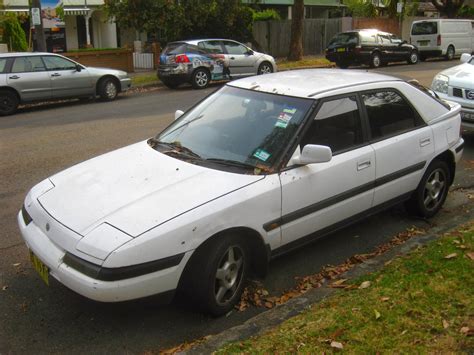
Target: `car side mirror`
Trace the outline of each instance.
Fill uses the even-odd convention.
[[[250,49],[247,51],[247,55],[249,55],[249,56],[254,54],[254,51]]]
[[[180,110],[176,110],[174,117],[175,121],[176,120],[184,114],[184,111]]]
[[[467,53],[463,53],[460,58],[460,60],[462,63],[466,63],[471,59],[471,55]]]
[[[318,163],[329,162],[332,158],[332,153],[331,148],[327,146],[308,144],[303,147],[302,151],[300,156],[292,159],[292,163],[298,165],[304,165]]]
[[[81,72],[83,68],[82,69],[82,65],[81,67],[78,63],[76,66],[76,70],[77,72]]]

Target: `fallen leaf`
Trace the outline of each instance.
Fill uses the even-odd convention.
[[[405,335],[408,331],[409,330],[405,330],[401,332],[401,335]]]
[[[474,252],[470,252],[466,253],[466,255],[469,259],[474,260]]]
[[[374,310],[375,318],[376,320],[380,318],[381,316],[380,312],[379,312],[376,310]]]
[[[457,253],[452,253],[450,254],[445,256],[444,258],[447,259],[452,259],[457,257]]]
[[[273,308],[273,303],[267,301],[267,302],[264,303],[264,305],[265,307],[270,309]]]
[[[346,279],[340,279],[332,283],[332,285],[340,285],[344,283],[344,282],[348,280]]]
[[[16,267],[17,267],[21,265],[21,263],[14,263],[13,266]]]
[[[342,343],[334,341],[333,340],[330,344],[331,347],[334,348],[342,350],[343,348],[343,347]]]
[[[386,301],[390,300],[390,297],[382,297],[381,300],[382,302],[386,302]]]
[[[6,285],[2,287],[2,291],[6,291],[9,287],[10,286]]]
[[[359,289],[364,289],[370,287],[371,283],[370,281],[364,281],[364,283],[363,281],[359,287]]]
[[[444,319],[442,320],[443,328],[446,329],[449,327],[449,322]]]
[[[456,244],[460,244],[462,243],[458,240],[453,240],[452,242]]]
[[[470,328],[468,327],[462,327],[460,330],[460,332],[464,334],[468,334],[470,330]]]

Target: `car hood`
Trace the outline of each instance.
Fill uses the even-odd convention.
[[[449,85],[451,86],[463,88],[474,89],[474,65],[469,64],[465,63],[445,70],[440,73],[441,74],[449,77]]]
[[[74,166],[49,178],[55,187],[38,198],[44,209],[55,219],[78,234],[84,236],[105,221],[133,237],[136,237],[152,228],[206,203],[264,178],[259,176],[232,173],[207,168],[182,161],[163,154],[153,149],[145,141],[111,152]]]
[[[113,75],[119,77],[124,77],[128,76],[127,72],[120,70],[108,68],[94,67],[87,67],[87,69],[91,74],[100,75],[104,75],[108,74],[109,75]]]

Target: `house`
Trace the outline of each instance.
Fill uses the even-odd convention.
[[[104,4],[104,0],[41,0],[43,23],[48,50],[52,52],[62,52],[75,50],[81,48],[93,47],[98,48],[117,48],[117,28],[115,23],[108,20],[100,6]],[[29,0],[4,0],[4,12],[12,12],[22,15],[29,16]],[[29,20],[24,23],[24,28],[27,33],[30,32]]]
[[[304,0],[305,10],[305,18],[309,19],[314,18],[328,18],[338,16],[343,16],[345,7],[342,0]],[[294,0],[259,0],[258,3],[259,7],[263,10],[268,9],[273,9],[277,11],[282,19],[292,19],[292,7],[294,3]],[[242,2],[250,4],[255,3],[255,0],[242,0]]]

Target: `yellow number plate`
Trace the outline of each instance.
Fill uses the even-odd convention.
[[[338,47],[337,52],[345,52],[345,48],[339,48]]]
[[[37,271],[43,281],[49,286],[49,268],[45,265],[43,263],[39,258],[30,251],[30,259],[33,265],[35,270]]]

